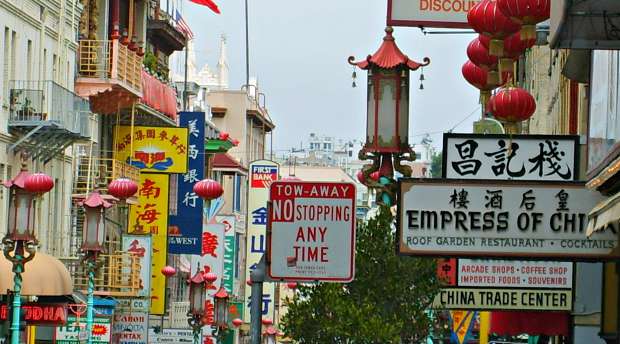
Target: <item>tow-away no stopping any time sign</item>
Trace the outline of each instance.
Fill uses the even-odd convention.
[[[315,281],[348,282],[354,279],[355,241],[355,186],[349,183],[322,183],[291,181],[276,181],[270,186],[270,233],[268,241],[269,274],[272,279],[298,281]]]

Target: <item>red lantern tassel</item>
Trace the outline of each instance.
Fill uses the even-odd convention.
[[[493,56],[502,57],[504,52],[504,40],[502,39],[491,39],[489,45],[489,54]]]
[[[524,24],[521,29],[520,32],[520,36],[522,41],[524,41],[536,39],[537,36],[536,31],[536,25],[534,24]]]
[[[514,60],[510,58],[501,58],[499,62],[498,69],[499,67],[499,73],[501,80],[500,80],[502,85],[508,82],[507,78],[511,76],[514,71]]]

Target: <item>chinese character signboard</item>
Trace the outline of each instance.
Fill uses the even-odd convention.
[[[115,142],[116,147],[114,153],[114,158],[138,168],[143,172],[164,173],[187,173],[187,159],[189,154],[188,137],[188,128],[174,127],[150,127],[134,126],[133,137],[133,142],[132,144],[131,130],[131,126],[118,126],[114,128],[116,133]]]
[[[187,173],[178,176],[176,215],[170,216],[168,235],[169,254],[193,254],[197,255],[201,253],[203,199],[193,192],[193,185],[204,178],[205,157],[204,153],[205,131],[205,113],[201,112],[180,112],[179,126],[188,128],[189,134],[188,159],[188,168]]]
[[[431,27],[448,28],[469,28],[467,17],[467,13],[479,0],[388,0],[388,13],[387,24],[390,26]]]
[[[235,230],[235,215],[228,215],[226,216],[217,216],[217,222],[224,225],[224,251],[223,282],[224,287],[228,293],[233,294],[234,279],[236,264],[235,265],[237,252],[236,253]]]
[[[590,238],[586,238],[587,214],[603,198],[600,194],[585,189],[583,183],[549,182],[512,183],[483,180],[462,181],[418,179],[401,179],[400,185],[399,230],[399,253],[414,255],[447,256],[525,257],[530,258],[582,259],[618,256],[618,238],[616,233],[610,230],[593,234]]]
[[[324,183],[289,181],[278,181],[271,184],[270,194],[271,206],[269,215],[271,234],[267,243],[270,248],[268,260],[270,262],[268,271],[271,278],[282,280],[300,280],[346,282],[353,280],[354,275],[355,237],[355,185],[348,183]]]
[[[266,228],[268,220],[267,204],[269,195],[269,186],[279,178],[279,165],[274,162],[266,160],[259,160],[251,163],[249,169],[250,174],[249,179],[247,222],[246,247],[246,275],[248,279],[251,273],[259,262],[266,250],[267,241],[266,236]],[[273,320],[274,313],[275,288],[273,283],[263,283],[262,312],[262,316]],[[250,316],[251,288],[245,287],[245,302],[244,321],[249,322]]]
[[[143,297],[149,297],[150,293],[151,267],[152,239],[150,236],[138,235],[124,235],[122,239],[122,247],[123,251],[135,254],[139,257],[140,271],[140,276],[142,289],[139,291],[138,296]]]
[[[475,134],[444,134],[444,153],[443,170],[444,178],[455,179],[478,179],[556,181],[570,181],[577,180],[578,166],[578,136],[519,135],[497,135]]]
[[[159,272],[166,265],[167,247],[168,211],[169,181],[169,176],[166,174],[151,174],[141,173],[138,194],[138,205],[134,205],[130,206],[129,227],[130,234],[150,234],[152,239],[151,272],[151,290],[150,294],[151,300],[151,314],[156,314],[160,315],[164,313],[165,293],[165,276]]]
[[[213,272],[218,278],[207,290],[206,313],[204,318],[205,324],[203,328],[203,334],[210,335],[211,331],[210,325],[214,323],[214,310],[213,297],[223,282],[222,279],[222,273],[224,262],[224,225],[217,223],[207,223],[207,218],[205,215],[202,236],[202,250],[200,255],[191,255],[191,276],[194,276],[199,269],[205,273]]]
[[[84,317],[80,319],[79,324],[75,316],[69,316],[68,321],[66,326],[56,327],[55,332],[55,343],[60,344],[78,344],[85,342],[86,334],[86,320]],[[107,344],[111,343],[111,319],[107,317],[95,317],[92,329],[92,344]]]

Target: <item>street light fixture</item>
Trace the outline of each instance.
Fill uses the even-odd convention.
[[[13,265],[14,278],[11,332],[11,344],[19,344],[20,338],[21,300],[22,274],[25,270],[25,264],[34,258],[38,242],[34,234],[35,212],[33,201],[35,197],[47,192],[53,188],[54,184],[52,178],[42,173],[30,174],[25,164],[26,156],[22,155],[22,166],[20,171],[14,179],[6,181],[2,184],[9,189],[9,214],[7,232],[2,241],[4,255]]]
[[[266,344],[276,344],[276,337],[278,333],[278,332],[276,328],[272,326],[268,326],[263,333],[263,343]]]
[[[352,55],[348,60],[350,64],[368,72],[367,99],[367,133],[366,142],[359,154],[360,160],[372,160],[371,164],[365,165],[363,169],[363,179],[368,187],[377,189],[381,191],[377,202],[389,205],[394,205],[396,186],[394,175],[394,169],[407,177],[411,175],[411,168],[405,165],[401,165],[401,161],[415,161],[415,155],[408,143],[409,117],[409,76],[410,70],[416,70],[429,64],[431,60],[424,58],[424,63],[419,63],[412,60],[399,49],[392,34],[392,26],[385,29],[386,34],[380,47],[374,55],[370,55],[365,59],[355,63]],[[377,170],[381,175],[376,182],[369,176]]]
[[[220,287],[216,294],[214,296],[215,322],[214,336],[218,337],[222,336],[228,327],[228,321],[229,313],[228,309],[229,305],[229,295],[224,287]]]
[[[210,273],[205,274],[199,268],[195,275],[188,280],[189,288],[189,296],[190,308],[187,314],[189,326],[193,329],[194,341],[197,344],[199,341],[199,337],[200,331],[204,325],[203,321],[203,317],[205,313],[205,304],[208,288],[218,277],[214,274]]]
[[[83,260],[85,263],[88,275],[87,304],[87,317],[86,321],[87,341],[88,344],[92,344],[92,329],[94,321],[94,283],[97,257],[103,250],[103,246],[105,238],[105,211],[113,205],[105,199],[98,191],[92,191],[81,204],[85,210],[85,217],[81,250],[84,254]]]

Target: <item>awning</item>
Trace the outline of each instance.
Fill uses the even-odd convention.
[[[589,237],[596,232],[612,226],[618,226],[612,223],[620,221],[620,193],[617,194],[596,205],[588,215],[588,224],[586,234]]]
[[[586,49],[620,49],[620,40],[618,40],[614,30],[620,25],[620,1],[616,0],[551,0],[550,45],[553,48]]]
[[[563,312],[509,312],[493,311],[491,314],[491,321],[490,332],[499,335],[505,335],[514,336],[522,334],[554,336],[569,336],[569,330],[570,318],[569,313]]]

